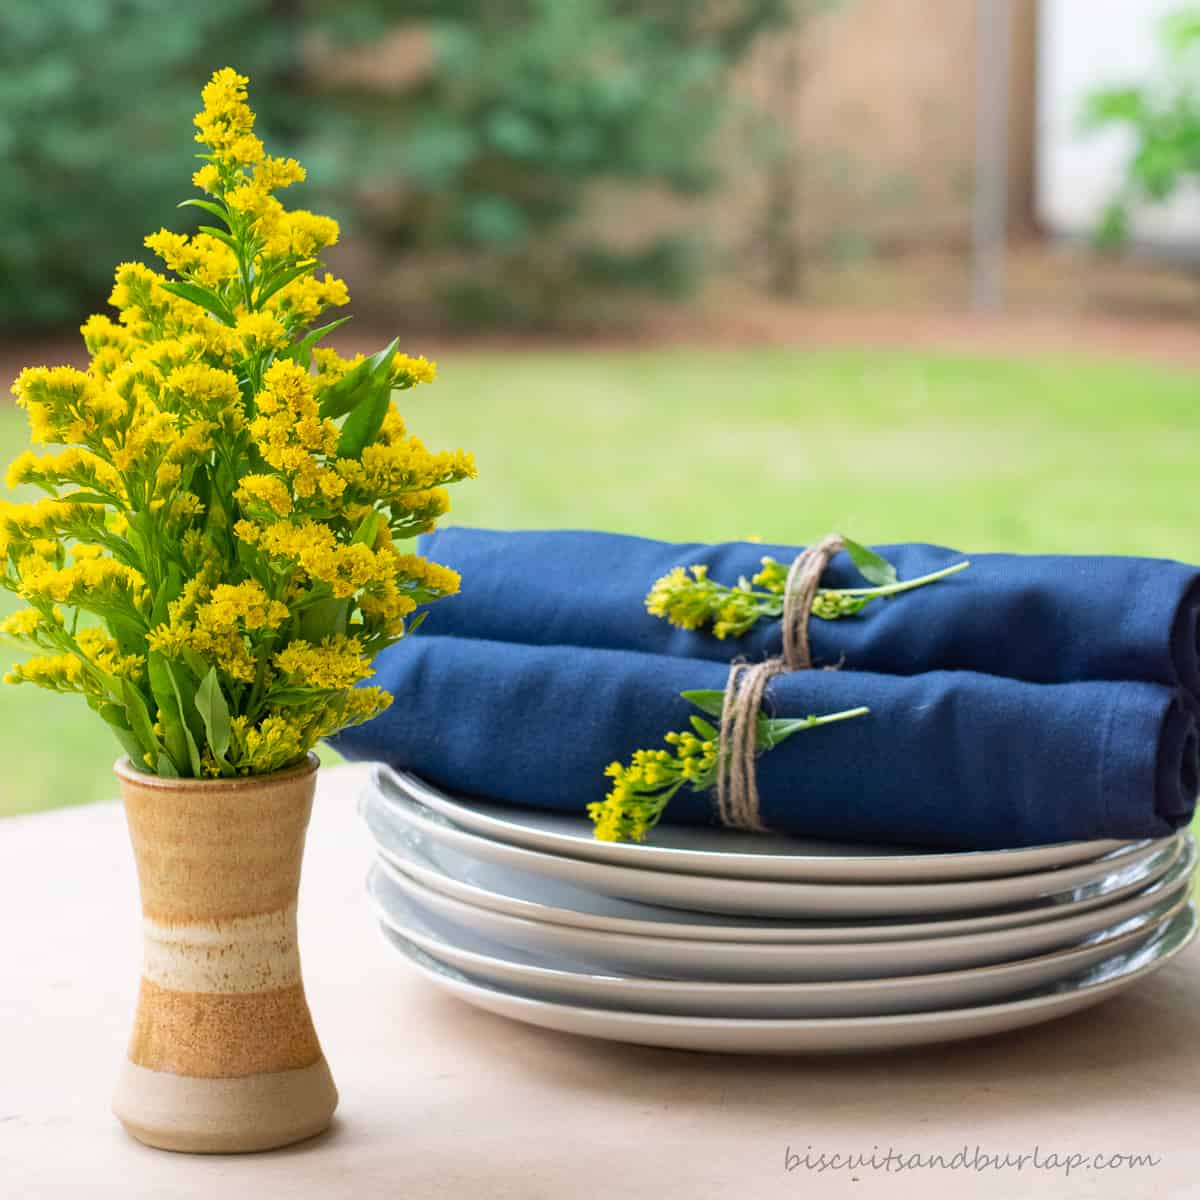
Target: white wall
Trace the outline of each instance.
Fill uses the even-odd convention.
[[[1157,34],[1163,17],[1183,6],[1185,0],[1042,0],[1039,7],[1036,201],[1038,217],[1051,232],[1069,236],[1087,236],[1094,228],[1099,214],[1122,182],[1133,141],[1122,129],[1081,135],[1079,120],[1084,96],[1095,87],[1141,83],[1161,75],[1164,59]],[[1181,189],[1169,205],[1143,206],[1134,214],[1133,231],[1136,242],[1161,248],[1183,257],[1200,250],[1200,186]]]

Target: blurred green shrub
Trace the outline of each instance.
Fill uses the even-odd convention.
[[[168,6],[160,0],[18,0],[0,5],[0,231],[0,319],[6,327],[78,321],[84,307],[107,292],[115,262],[141,254],[141,237],[170,219],[196,165],[181,134],[198,108],[198,90],[209,69],[228,56],[263,69],[270,61],[271,39],[255,31],[269,5],[248,0],[204,0],[204,4]]]
[[[1105,249],[1125,243],[1129,235],[1131,210],[1137,202],[1164,203],[1184,181],[1200,173],[1200,7],[1189,7],[1170,14],[1161,25],[1160,37],[1165,59],[1162,76],[1141,84],[1100,89],[1086,97],[1082,124],[1087,131],[1117,127],[1129,128],[1134,138],[1134,151],[1128,163],[1123,186],[1106,207],[1096,231],[1096,242]]]
[[[432,282],[449,317],[457,323],[552,325],[564,319],[628,317],[628,290],[652,288],[668,295],[685,294],[704,262],[703,240],[685,232],[686,220],[663,197],[690,198],[717,185],[738,138],[718,135],[736,106],[727,87],[731,70],[763,31],[787,22],[792,0],[489,0],[484,4],[426,4],[432,66],[390,111],[398,127],[395,139],[373,145],[381,202],[371,204],[365,215],[380,244],[402,254],[430,254],[445,265]],[[653,208],[642,230],[604,228],[605,189],[639,188]]]
[[[462,321],[553,323],[586,291],[612,292],[649,284],[677,291],[686,288],[698,262],[693,244],[669,231],[637,244],[604,244],[580,218],[599,184],[631,185],[687,197],[714,186],[721,174],[717,132],[731,110],[727,76],[760,33],[789,19],[789,0],[237,0],[176,4],[163,0],[15,0],[0,7],[0,318],[8,326],[70,322],[106,291],[113,262],[140,254],[141,235],[169,220],[193,165],[178,135],[197,107],[198,88],[214,67],[228,63],[250,76],[261,127],[277,151],[297,154],[310,165],[311,188],[352,228],[371,236],[385,257],[441,256],[441,298]],[[398,27],[412,27],[430,48],[427,67],[401,88],[382,86],[344,56],[356,46],[375,50]]]

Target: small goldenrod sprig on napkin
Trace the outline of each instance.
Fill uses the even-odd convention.
[[[605,801],[589,804],[588,813],[595,825],[595,838],[607,841],[640,841],[659,822],[668,804],[685,784],[697,792],[709,791],[716,783],[719,760],[719,731],[703,717],[691,716],[692,731],[666,733],[664,740],[671,749],[635,751],[629,763],[612,762],[604,773],[613,781]],[[812,715],[801,718],[781,718],[759,715],[756,724],[756,751],[761,754],[775,747],[795,733],[867,714],[866,706],[820,716]],[[695,690],[681,693],[682,697],[709,715],[721,719],[725,693],[715,690]]]
[[[682,629],[695,630],[710,626],[717,639],[743,636],[760,620],[782,617],[789,566],[769,557],[762,558],[762,569],[749,580],[742,576],[735,586],[725,586],[709,578],[707,566],[698,563],[689,569],[678,567],[654,583],[645,600],[647,611]],[[893,565],[870,549],[843,536],[845,550],[870,587],[819,590],[814,598],[811,615],[827,621],[858,614],[872,601],[912,590],[956,574],[970,565],[967,560],[910,580],[900,581]]]

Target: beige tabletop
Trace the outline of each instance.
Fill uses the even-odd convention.
[[[1194,949],[1131,992],[1085,1013],[1024,1032],[945,1047],[840,1059],[722,1057],[594,1042],[510,1023],[440,994],[401,962],[376,931],[362,891],[370,847],[354,811],[362,770],[342,766],[324,771],[310,835],[300,910],[302,952],[311,1007],[343,1098],[334,1129],[309,1144],[262,1156],[205,1158],[151,1151],[129,1139],[109,1112],[109,1098],[133,1010],[140,946],[135,876],[120,807],[105,805],[0,821],[0,1198],[342,1198],[530,1200],[738,1197],[1115,1197],[1200,1197],[1200,952]],[[1058,1166],[1072,1156],[1139,1155],[1150,1161],[1136,1167]],[[819,1165],[818,1155],[873,1155],[877,1166]],[[1012,1163],[997,1170],[985,1157],[1008,1154]],[[922,1166],[938,1154],[949,1166]]]

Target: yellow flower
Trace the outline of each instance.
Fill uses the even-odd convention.
[[[98,314],[94,314],[88,318],[80,328],[86,346],[90,353],[96,354],[103,349],[115,349],[123,353],[128,351],[132,340],[128,329],[115,323],[108,317]]]
[[[121,653],[118,643],[101,629],[90,626],[79,631],[76,637],[80,650],[99,669],[117,678],[137,678],[145,664],[145,659],[138,655],[125,655]]]
[[[283,320],[306,324],[313,321],[327,308],[349,304],[349,294],[345,283],[327,273],[321,281],[314,275],[306,275],[288,284],[271,298],[268,307]]]
[[[163,229],[145,238],[145,246],[160,257],[169,269],[211,288],[220,287],[222,283],[236,273],[237,265],[235,254],[229,246],[208,234],[198,233],[193,238]]]
[[[231,371],[210,367],[200,362],[174,368],[166,379],[168,400],[172,408],[201,416],[209,420],[226,424],[228,428],[236,428],[240,425],[243,402],[237,378]]]
[[[279,672],[288,678],[293,685],[315,689],[340,690],[352,687],[373,674],[369,661],[364,658],[362,644],[357,638],[339,635],[325,639],[319,644],[295,640],[276,656],[274,662]]]
[[[302,182],[306,177],[306,172],[303,166],[292,158],[278,158],[267,156],[255,167],[254,179],[258,186],[269,191],[285,188],[296,182]]]
[[[135,595],[145,583],[139,572],[111,558],[86,559],[58,569],[39,555],[27,555],[19,562],[20,584],[17,591],[28,600],[47,600],[94,609],[115,604],[133,605]]]
[[[234,497],[245,508],[259,511],[266,509],[278,516],[286,516],[292,512],[293,504],[290,492],[285,482],[277,476],[257,475],[247,475],[242,478]]]
[[[244,77],[227,67],[211,76],[195,121],[197,139],[207,150],[192,180],[213,199],[214,231],[188,235],[161,228],[144,241],[163,263],[163,274],[138,261],[118,264],[110,299],[117,316],[93,315],[80,327],[90,358],[87,369],[36,367],[24,371],[12,387],[36,441],[59,446],[54,454],[21,453],[8,469],[9,484],[39,486],[50,498],[35,504],[0,503],[0,583],[28,601],[29,607],[0,621],[0,631],[47,651],[9,673],[8,679],[80,694],[115,727],[133,758],[150,770],[220,776],[272,771],[298,762],[318,739],[375,716],[392,701],[387,692],[363,685],[376,653],[406,634],[406,621],[418,606],[458,589],[456,573],[397,550],[394,542],[431,527],[449,505],[443,484],[475,474],[469,454],[431,452],[409,435],[394,405],[365,446],[353,422],[343,443],[344,405],[331,420],[320,413],[325,392],[367,362],[318,347],[311,355],[298,351],[319,314],[350,299],[344,281],[318,271],[318,253],[338,240],[337,222],[318,213],[286,209],[275,194],[305,178],[296,160],[267,156],[255,130]],[[220,755],[194,725],[198,756],[189,753],[174,712],[159,708],[163,661],[180,687],[211,680],[230,712],[230,745]],[[372,371],[370,387],[404,389],[434,380],[437,368],[423,357],[400,355]]]
[[[217,70],[201,92],[204,108],[194,119],[198,131],[194,140],[209,146],[218,160],[238,146],[244,154],[247,149],[242,140],[251,134],[255,121],[255,115],[247,103],[248,78],[240,75],[230,67]]]
[[[25,608],[12,614],[0,621],[0,633],[13,637],[30,637],[40,628],[43,622],[43,616],[39,610],[32,608]]]
[[[30,451],[25,451],[9,465],[6,478],[7,486],[11,489],[23,484],[33,484],[49,489],[70,484],[89,491],[102,491],[119,495],[121,484],[119,474],[98,455],[88,450],[71,447],[55,454],[37,455]]]
[[[292,489],[299,498],[309,498],[319,493],[335,498],[344,488],[345,484],[321,464],[320,458],[334,453],[340,436],[338,428],[331,420],[320,418],[314,395],[314,380],[297,362],[277,358],[266,371],[258,401],[258,416],[248,425],[263,460],[288,477]]]
[[[250,773],[261,774],[279,770],[300,760],[307,751],[310,740],[296,723],[286,715],[272,714],[264,719],[258,727],[249,726],[244,717],[237,717],[232,723],[232,733],[236,743],[241,744],[242,752],[239,756],[239,767]]]
[[[414,437],[388,445],[378,444],[364,448],[360,461],[340,460],[336,468],[346,481],[381,498],[391,499],[407,492],[428,490],[435,487],[475,476],[477,472],[472,455],[459,450],[430,453],[418,438]]]
[[[147,638],[149,648],[171,657],[185,657],[189,652],[208,662],[219,664],[224,674],[240,682],[251,683],[256,677],[256,664],[247,647],[246,635],[265,630],[275,630],[291,615],[286,605],[270,598],[257,581],[246,581],[238,585],[221,584],[211,589],[206,599],[187,594],[171,604],[169,621],[151,630]]]
[[[86,442],[111,429],[125,413],[125,405],[93,376],[71,367],[29,367],[22,371],[12,386],[18,405],[27,410],[34,442],[63,444]]]
[[[432,383],[436,379],[437,369],[436,363],[424,358],[398,354],[394,358],[391,366],[393,387],[402,389],[411,387],[415,385]]]
[[[313,350],[313,358],[318,368],[318,372],[314,384],[314,390],[318,395],[341,380],[348,372],[361,364],[364,360],[364,355],[359,354],[349,359],[344,358],[331,348],[318,347]]]
[[[238,315],[235,330],[236,335],[247,353],[276,349],[286,344],[288,335],[282,324],[269,312],[243,312]]]
[[[198,625],[214,629],[230,629],[239,624],[248,631],[276,627],[286,621],[290,615],[286,605],[269,597],[261,585],[255,581],[247,581],[237,585],[222,584],[213,589],[209,601],[198,609]]]
[[[207,163],[193,174],[192,181],[196,187],[212,195],[217,195],[221,187],[221,175],[219,167],[212,163]]]
[[[278,257],[292,256],[302,259],[312,258],[323,249],[337,243],[339,236],[338,223],[331,218],[314,214],[305,210],[293,210],[282,215],[274,224],[264,248],[266,254]]]
[[[49,656],[35,656],[13,667],[4,677],[4,682],[12,684],[29,683],[51,690],[62,692],[79,692],[84,690],[84,671],[82,662],[72,654]]]

